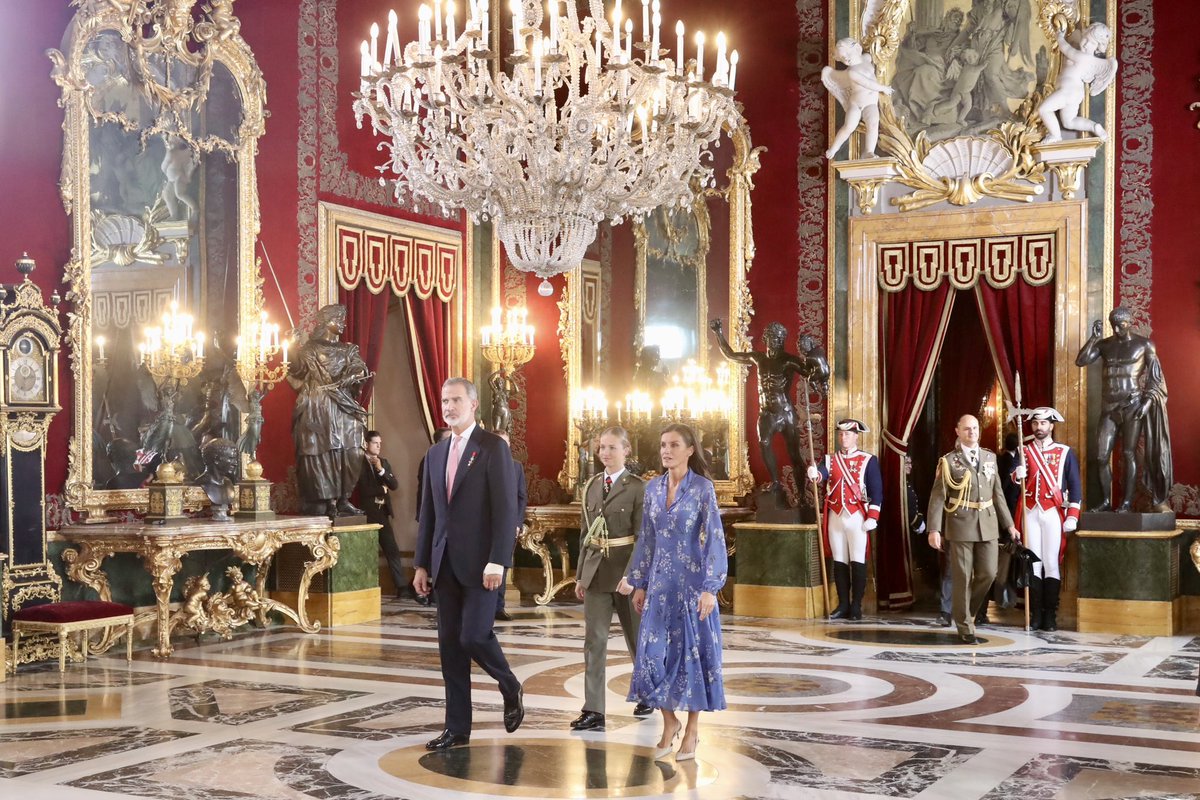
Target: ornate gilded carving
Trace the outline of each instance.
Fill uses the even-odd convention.
[[[305,605],[313,576],[336,565],[341,542],[332,534],[326,517],[299,517],[282,520],[216,523],[205,520],[165,526],[122,524],[103,526],[66,526],[62,536],[80,546],[64,551],[69,577],[96,591],[102,600],[111,600],[111,588],[101,566],[114,553],[131,553],[142,557],[156,596],[156,609],[146,617],[155,619],[156,645],[153,651],[158,658],[168,658],[173,651],[170,641],[171,630],[182,625],[196,632],[213,631],[223,634],[253,618],[260,626],[266,624],[268,613],[275,612],[289,619],[306,632],[317,632],[321,623],[308,619]],[[184,588],[188,607],[172,614],[169,596],[185,555],[202,550],[229,550],[258,571],[252,588],[235,566],[236,576],[230,570],[231,588],[219,599],[208,596],[211,588],[196,580]],[[284,544],[297,543],[307,546],[313,558],[306,562],[299,584],[295,609],[267,596],[266,583],[273,557]],[[106,637],[99,647],[111,647],[111,640]]]
[[[911,137],[887,100],[881,102],[880,148],[896,159],[900,175],[894,180],[917,191],[907,196],[893,199],[893,203],[903,211],[915,211],[943,201],[959,206],[971,205],[986,197],[994,197],[1026,203],[1043,191],[1041,185],[1045,180],[1045,165],[1035,158],[1031,148],[1042,136],[1033,117],[1039,96],[1035,94],[1026,100],[1022,108],[1023,123],[1008,122],[988,132],[986,137],[963,137],[932,143],[923,131]]]
[[[260,279],[252,265],[260,218],[254,158],[265,121],[266,84],[232,12],[232,0],[213,0],[203,5],[185,0],[81,0],[67,29],[62,50],[46,51],[52,63],[51,77],[61,90],[64,143],[59,189],[65,210],[72,218],[72,254],[65,267],[66,299],[72,304],[67,327],[74,387],[74,421],[68,457],[68,479],[63,494],[71,507],[102,518],[110,508],[146,508],[147,496],[145,489],[97,490],[93,478],[93,332],[92,259],[98,255],[142,260],[156,235],[168,242],[159,213],[149,208],[143,239],[115,245],[93,235],[107,222],[92,213],[91,128],[109,122],[142,139],[163,135],[202,153],[222,152],[237,162],[237,241],[230,249],[232,263],[244,266],[237,270],[239,319],[256,319],[262,304],[254,289]],[[241,105],[236,128],[227,138],[191,131],[188,117],[207,92],[208,78],[217,63],[228,70]],[[98,86],[89,82],[89,70],[102,69],[115,76],[117,65],[129,72],[121,76],[123,97],[146,98],[153,114],[140,120],[103,98],[117,84]],[[186,79],[166,85],[157,78],[153,60],[165,52],[185,66]],[[207,502],[201,489],[190,488],[186,500],[188,508],[198,508]],[[118,54],[109,47],[114,44],[125,49]]]
[[[853,179],[848,181],[855,191],[858,208],[863,215],[871,214],[879,202],[879,189],[889,182],[889,178],[870,178],[868,179]]]
[[[1083,161],[1079,162],[1068,162],[1052,164],[1051,168],[1056,176],[1062,200],[1070,201],[1074,200],[1080,188],[1084,170],[1088,162]]]

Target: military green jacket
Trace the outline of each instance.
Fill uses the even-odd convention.
[[[959,444],[938,461],[938,472],[932,488],[926,520],[929,532],[941,532],[947,541],[986,541],[998,539],[1000,530],[1008,530],[1013,523],[1002,488],[996,456],[992,451],[980,447],[977,467],[972,467]]]

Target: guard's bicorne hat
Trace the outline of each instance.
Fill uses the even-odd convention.
[[[870,429],[862,422],[856,419],[850,418],[845,418],[836,422],[836,428],[841,431],[848,431],[860,434],[870,432]]]
[[[1035,408],[1030,411],[1030,417],[1032,420],[1049,421],[1056,423],[1065,421],[1064,417],[1053,407],[1043,406]]]

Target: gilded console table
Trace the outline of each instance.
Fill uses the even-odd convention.
[[[572,504],[532,506],[527,509],[525,524],[518,536],[518,544],[538,557],[542,565],[544,580],[544,591],[533,598],[538,605],[547,605],[563,589],[575,582],[573,569],[571,571],[567,535],[579,535],[581,520],[581,506],[577,503]],[[725,530],[728,553],[732,556],[737,550],[731,524],[754,516],[751,509],[724,506],[720,511]],[[554,567],[549,544],[554,545],[558,552],[562,579],[555,583],[554,578]],[[720,598],[723,605],[728,605],[728,598],[723,589]]]
[[[131,553],[141,557],[151,578],[157,603],[154,615],[157,639],[154,655],[165,659],[174,652],[169,639],[174,628],[182,627],[197,633],[212,630],[228,638],[231,629],[255,619],[260,626],[265,625],[267,614],[277,612],[295,622],[304,632],[318,632],[321,623],[308,620],[305,603],[313,576],[337,564],[340,542],[333,536],[329,520],[324,517],[279,517],[266,520],[219,522],[203,519],[167,525],[138,524],[70,525],[60,531],[62,538],[80,547],[63,551],[68,577],[95,590],[103,600],[111,600],[111,588],[102,567],[105,560],[114,553]],[[228,592],[211,593],[207,575],[192,577],[184,590],[184,605],[172,614],[169,605],[174,579],[186,554],[207,550],[232,550],[241,560],[258,568],[254,586],[249,585],[237,566],[225,570],[231,581]],[[305,565],[299,585],[295,609],[267,596],[266,583],[272,558],[283,545],[296,542],[307,547],[313,557]]]

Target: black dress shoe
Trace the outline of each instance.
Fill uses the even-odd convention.
[[[430,751],[445,750],[468,745],[471,737],[467,734],[455,734],[446,729],[438,737],[426,743],[425,749]]]
[[[959,634],[958,637],[961,643],[969,645],[974,645],[978,644],[978,638],[973,634],[967,633],[965,634]]]
[[[515,732],[520,726],[523,720],[525,712],[523,701],[523,687],[519,687],[517,695],[510,702],[509,698],[505,700],[503,718],[505,730],[510,733]]]
[[[635,707],[633,713],[634,716],[640,718],[645,718],[653,714],[654,708],[647,704],[639,702]]]
[[[605,716],[599,713],[585,710],[571,724],[571,728],[578,731],[604,729],[605,725]]]
[[[511,614],[504,610],[497,610],[493,618],[497,621],[512,621],[513,619]]]
[[[935,624],[941,627],[949,627],[952,623],[952,619],[950,615],[940,611],[935,620]]]
[[[433,602],[432,595],[424,595],[426,596],[416,595],[416,601],[419,605],[426,606],[430,606]]]

